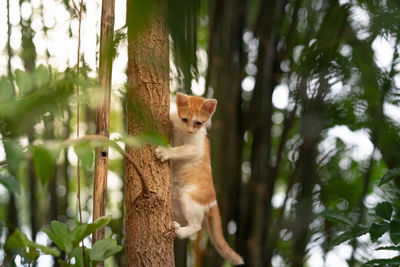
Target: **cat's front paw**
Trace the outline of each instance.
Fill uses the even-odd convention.
[[[168,148],[160,146],[158,146],[155,151],[155,154],[158,159],[160,159],[161,162],[163,162],[169,159],[169,157]]]

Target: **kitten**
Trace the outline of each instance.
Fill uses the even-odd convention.
[[[215,110],[217,103],[216,99],[206,99],[196,96],[189,96],[178,93],[176,102],[177,108],[177,112],[173,112],[170,117],[172,124],[172,147],[158,147],[156,150],[156,156],[162,161],[171,160],[172,178],[172,215],[173,219],[172,226],[177,237],[182,238],[186,238],[199,231],[202,227],[203,218],[205,218],[206,224],[209,232],[210,238],[216,249],[222,256],[236,265],[243,264],[243,259],[233,250],[228,245],[223,236],[220,215],[216,200],[216,195],[213,183],[210,162],[210,151],[205,124],[211,117]]]

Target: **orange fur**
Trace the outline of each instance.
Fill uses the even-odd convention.
[[[171,113],[172,129],[172,147],[167,148],[159,146],[156,150],[156,155],[161,161],[171,160],[172,174],[172,206],[173,220],[172,225],[178,238],[186,238],[201,229],[203,220],[206,219],[206,224],[208,228],[211,240],[217,250],[222,256],[230,261],[234,264],[243,264],[243,260],[236,252],[232,250],[224,239],[219,211],[216,201],[216,195],[213,183],[210,161],[210,150],[209,141],[206,134],[205,124],[210,119],[216,108],[217,101],[213,99],[206,99],[196,96],[189,96],[177,93],[177,113]]]

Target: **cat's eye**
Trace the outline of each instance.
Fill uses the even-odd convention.
[[[195,123],[197,126],[201,126],[203,123],[199,121],[195,121],[197,122]]]
[[[186,118],[182,118],[182,121],[186,123],[188,120]]]

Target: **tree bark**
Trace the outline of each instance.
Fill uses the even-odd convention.
[[[110,104],[111,90],[112,68],[112,55],[114,22],[114,14],[115,0],[103,0],[102,5],[101,27],[100,44],[99,71],[99,83],[101,87],[102,95],[102,101],[99,105],[97,111],[96,134],[106,136],[108,139],[110,132]],[[93,207],[93,221],[100,217],[105,215],[106,211],[107,185],[108,157],[108,147],[98,147],[95,151],[95,165],[94,184]],[[93,234],[93,243],[104,238],[104,227]]]
[[[138,28],[137,16],[132,16],[132,12],[142,4],[137,1],[127,1],[128,42],[128,107],[127,130],[129,135],[136,135],[148,130],[156,130],[165,136],[169,136],[170,127],[169,116],[169,42],[167,26],[167,6],[165,1],[156,1],[149,12],[149,20],[142,25],[140,33]],[[132,156],[143,173],[150,191],[146,193],[140,180],[132,165],[128,161],[126,168],[126,244],[127,266],[174,266],[173,243],[174,236],[171,232],[170,189],[170,170],[168,164],[157,161],[154,155],[155,146],[147,144],[138,149],[127,148],[128,153]]]

